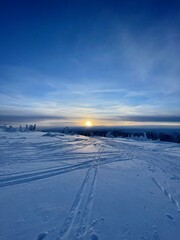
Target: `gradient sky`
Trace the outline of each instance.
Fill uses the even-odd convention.
[[[91,120],[94,125],[164,125],[180,125],[180,1],[165,1],[151,0],[135,1],[77,0],[41,1],[25,0],[21,1],[7,0],[0,3],[0,124],[10,124],[35,123],[48,126],[78,125],[82,126],[86,120]]]

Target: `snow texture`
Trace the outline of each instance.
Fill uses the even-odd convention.
[[[179,240],[180,232],[180,145],[176,143],[145,141],[131,139],[75,136],[55,133],[29,132],[7,132],[0,130],[0,137],[0,240],[68,240],[80,239],[99,240],[119,239],[126,240]]]

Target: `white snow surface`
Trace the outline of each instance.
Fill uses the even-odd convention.
[[[1,130],[0,135],[0,240],[70,240],[80,239],[99,240],[180,240],[180,145],[175,143],[130,140],[132,139],[86,137],[77,135],[47,134],[40,132],[5,132]]]

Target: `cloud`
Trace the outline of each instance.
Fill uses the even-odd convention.
[[[44,121],[67,120],[67,118],[63,116],[58,116],[42,115],[0,115],[0,122],[7,123],[13,123],[11,122],[15,123],[24,122]]]
[[[174,123],[180,123],[180,115],[170,115],[172,116],[166,115],[161,116],[163,115],[150,116],[140,115],[138,117],[138,115],[136,116],[124,116],[114,117],[114,120],[124,121],[137,122],[156,122],[163,123],[161,122]]]

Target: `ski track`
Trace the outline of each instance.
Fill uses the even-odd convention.
[[[0,188],[3,187],[7,187],[19,184],[26,183],[30,182],[44,179],[56,176],[74,171],[76,170],[85,169],[91,166],[91,165],[94,161],[95,160],[91,160],[83,162],[82,162],[75,164],[71,164],[67,166],[62,167],[58,167],[53,169],[42,171],[37,171],[29,173],[21,174],[17,174],[11,175],[7,177],[1,177],[0,180]],[[128,157],[124,158],[121,157],[116,159],[114,158],[108,158],[102,159],[99,163],[99,165],[103,165],[116,162],[123,161],[127,161],[132,159]]]
[[[87,171],[83,181],[77,194],[72,205],[68,215],[67,216],[62,227],[57,227],[54,229],[60,229],[53,237],[53,239],[60,240],[69,240],[82,239],[86,235],[90,218],[92,207],[93,207],[94,197],[96,186],[97,177],[98,173],[98,169],[99,161],[102,155],[104,147],[102,146],[101,146],[98,151],[99,152],[95,153],[94,157]],[[82,216],[79,219],[79,213],[82,206],[84,206],[82,210],[83,212]],[[45,237],[50,233],[53,231],[51,230],[45,232],[47,233]],[[42,234],[39,234],[36,239],[38,239],[38,237]],[[78,230],[77,231],[76,226],[78,226]],[[90,189],[88,189],[88,186],[90,186]],[[86,200],[86,194],[88,195]]]
[[[88,226],[89,221],[91,212],[93,206],[94,198],[94,194],[96,187],[97,176],[98,166],[96,166],[92,183],[91,187],[86,204],[84,211],[82,215],[81,222],[79,223],[79,227],[77,231],[77,233],[74,239],[78,239],[80,240],[84,238],[87,232]]]
[[[164,187],[159,184],[157,180],[153,177],[152,180],[156,186],[160,189],[169,200],[172,204],[176,206],[178,212],[179,210],[180,212],[180,205],[178,201],[167,191]]]
[[[86,235],[88,229],[90,217],[94,201],[94,195],[96,187],[97,177],[98,173],[99,161],[101,157],[104,150],[104,148],[103,146],[101,152],[100,150],[100,155],[97,159],[95,163],[94,172],[94,174],[91,186],[84,210],[82,215],[81,220],[78,224],[78,229],[74,239],[83,240]]]
[[[86,177],[88,173],[88,178],[85,177],[85,178],[79,191],[76,197],[69,214],[65,221],[64,225],[63,226],[60,231],[59,235],[57,239],[59,240],[74,239],[84,239],[82,238],[86,233],[89,219],[91,211],[93,204],[95,190],[96,186],[97,174],[99,160],[101,157],[103,151],[103,147],[100,147],[100,148],[97,155],[93,160],[92,165],[88,170],[86,175]],[[82,186],[89,184],[88,182],[90,173],[92,173],[93,177],[92,183],[89,192],[87,199],[81,219],[81,221],[77,223],[76,221],[76,223],[78,226],[78,233],[77,233],[75,238],[71,238],[70,236],[74,229],[73,229],[75,225],[75,221],[76,219],[85,194],[85,189],[84,187],[82,191]],[[79,235],[80,231],[83,234]]]

